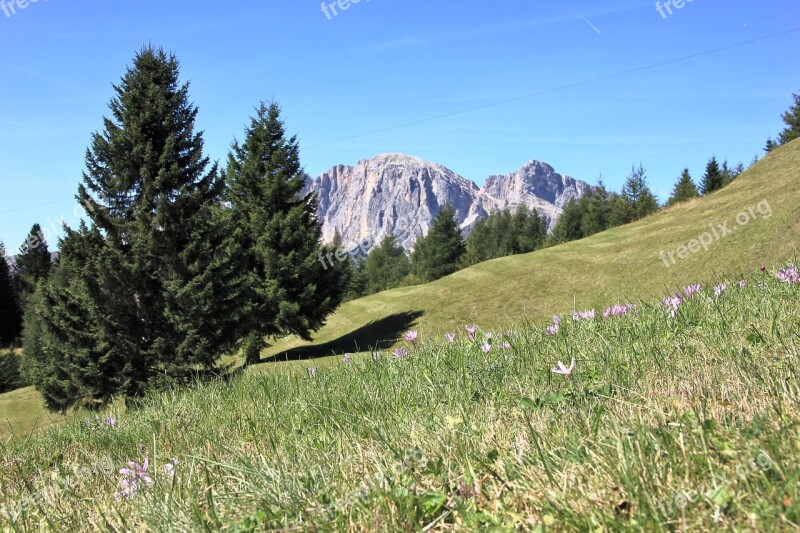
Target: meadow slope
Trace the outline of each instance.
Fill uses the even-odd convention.
[[[432,283],[387,291],[344,304],[315,336],[311,345],[293,337],[279,340],[263,356],[290,359],[368,350],[375,343],[386,345],[398,340],[402,330],[413,326],[431,334],[454,329],[466,323],[476,322],[490,326],[499,326],[526,320],[539,321],[548,319],[555,313],[578,308],[599,307],[621,301],[653,298],[666,290],[719,271],[749,270],[760,264],[772,264],[797,255],[800,248],[800,141],[796,141],[773,152],[757,163],[730,185],[717,193],[671,208],[631,225],[615,228],[588,238],[524,255],[502,258],[477,265]],[[668,253],[708,232],[718,233],[706,252],[702,249],[681,260],[674,254],[675,264],[667,268],[659,255],[662,250]],[[735,219],[742,212],[748,216],[747,224],[739,225]],[[771,216],[765,217],[757,208],[768,205]],[[733,232],[728,234],[717,226],[725,224]]]

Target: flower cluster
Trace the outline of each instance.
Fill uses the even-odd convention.
[[[778,279],[782,282],[792,284],[796,284],[800,283],[800,275],[796,266],[793,264],[787,268],[780,270],[777,275]]]
[[[596,314],[595,308],[590,310],[586,310],[581,312],[575,311],[573,314],[573,321],[591,320],[595,318]]]
[[[718,298],[727,290],[728,286],[726,283],[722,283],[714,287],[714,296]]]
[[[683,288],[683,292],[684,296],[687,300],[692,298],[701,292],[701,284],[693,284]]]
[[[664,305],[670,313],[671,317],[674,318],[676,317],[679,309],[683,302],[683,298],[678,294],[674,295],[675,296],[665,298],[662,300]]]
[[[128,462],[129,468],[122,468],[119,472],[123,477],[122,483],[123,489],[115,495],[115,499],[126,498],[130,498],[136,495],[143,486],[149,486],[153,484],[153,480],[148,473],[149,463],[149,459],[146,457],[143,464],[132,462]]]
[[[624,306],[620,306],[619,304],[616,304],[612,307],[606,307],[603,315],[604,318],[615,317],[621,317],[636,308],[633,304],[629,304]]]
[[[558,316],[553,316],[553,325],[547,327],[546,329],[548,336],[553,336],[558,334],[560,330],[560,326],[561,320]]]

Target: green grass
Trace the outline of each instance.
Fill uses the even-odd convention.
[[[720,271],[730,272],[749,270],[761,264],[772,264],[797,255],[800,246],[800,140],[769,154],[722,191],[672,208],[634,224],[613,229],[586,239],[523,255],[503,258],[480,264],[433,283],[388,291],[345,304],[332,316],[310,344],[296,338],[281,339],[264,353],[267,358],[292,359],[361,351],[377,342],[396,342],[403,330],[414,326],[431,335],[458,328],[469,322],[500,326],[525,320],[540,320],[550,317],[555,310],[598,307],[615,303],[619,299],[645,299],[661,295],[667,287],[702,279]],[[735,226],[736,215],[766,200],[773,215],[765,219],[756,210],[756,218],[713,244],[708,251],[700,250],[667,269],[659,256],[660,251],[669,252],[710,230],[709,224]]]
[[[492,350],[486,355],[460,331],[457,343],[449,344],[423,337],[407,359],[361,357],[353,365],[327,363],[312,379],[303,369],[283,366],[280,372],[250,372],[229,383],[208,384],[149,397],[139,409],[118,415],[117,428],[76,419],[26,439],[6,442],[0,449],[0,523],[10,530],[89,529],[180,531],[343,530],[697,530],[726,529],[783,530],[800,528],[800,387],[800,285],[780,284],[773,271],[747,274],[747,286],[739,289],[733,277],[705,276],[703,292],[683,305],[674,320],[658,300],[642,302],[624,318],[578,322],[565,318],[558,336],[548,337],[541,322],[494,331]],[[121,480],[119,467],[149,457],[153,485],[143,485],[135,497],[115,499]],[[552,365],[576,358],[573,380],[550,373]],[[179,460],[174,476],[158,470],[173,457]],[[723,279],[732,287],[715,299],[712,286]]]

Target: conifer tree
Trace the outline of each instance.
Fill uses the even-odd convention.
[[[566,204],[556,224],[553,229],[552,240],[555,243],[563,243],[581,239],[585,236],[583,232],[582,225],[583,217],[584,213],[579,201],[573,199]]]
[[[15,281],[21,305],[24,308],[27,301],[39,281],[48,277],[51,266],[51,254],[39,223],[33,225],[25,241],[21,246],[15,261],[14,269]]]
[[[241,325],[243,273],[235,230],[227,222],[227,216],[220,207],[222,184],[216,169],[203,154],[203,135],[194,131],[197,109],[188,100],[188,84],[180,84],[178,59],[159,49],[144,47],[117,86],[102,133],[93,134],[78,199],[86,209],[91,225],[67,234],[61,249],[55,277],[44,285],[40,308],[42,339],[40,349],[31,341],[37,362],[37,386],[51,409],[65,410],[72,407],[100,407],[117,394],[132,399],[168,382],[187,382],[202,368],[211,368],[236,339]]]
[[[641,219],[657,211],[659,207],[657,199],[648,186],[646,176],[646,172],[640,163],[638,168],[634,167],[631,172],[623,187],[622,194],[626,199],[632,210],[632,221]]]
[[[672,193],[666,205],[674,205],[699,196],[699,193],[692,179],[688,168],[684,168],[679,179],[675,185]]]
[[[535,208],[530,210],[523,204],[518,209],[514,216],[513,224],[515,231],[515,253],[523,254],[532,252],[541,248],[547,237],[547,222],[541,217]]]
[[[268,105],[262,102],[247,128],[243,143],[234,142],[225,174],[227,200],[230,204],[234,223],[240,234],[248,271],[248,312],[244,321],[248,334],[245,343],[245,355],[247,364],[256,363],[267,338],[293,334],[310,341],[311,333],[323,325],[326,318],[339,304],[345,291],[341,261],[329,266],[320,260],[331,251],[321,245],[321,225],[317,217],[317,198],[312,194],[303,194],[307,179],[301,168],[297,137],[287,137],[279,106],[274,102]]]
[[[455,210],[448,204],[435,217],[427,235],[417,240],[412,256],[412,269],[415,275],[426,282],[435,280],[453,273],[458,270],[458,265],[465,252],[465,242],[457,221]]]
[[[398,243],[394,235],[388,234],[367,256],[364,267],[367,281],[367,294],[372,294],[400,286],[410,271],[410,263],[405,251]]]
[[[13,287],[9,264],[8,266],[4,245],[0,241],[0,347],[12,344],[18,337],[21,331],[22,320],[20,306]]]
[[[704,176],[703,177],[701,185],[701,194],[706,195],[720,189],[725,185],[724,181],[724,177],[717,161],[716,157],[712,157],[707,164]]]
[[[779,134],[778,140],[780,145],[786,144],[800,137],[800,93],[796,94],[793,94],[794,103],[782,116],[782,118],[787,127]]]

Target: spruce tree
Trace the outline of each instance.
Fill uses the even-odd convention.
[[[634,207],[629,201],[627,197],[623,194],[614,193],[610,196],[609,205],[609,216],[608,220],[609,228],[619,226],[633,222],[635,219],[635,212]]]
[[[646,172],[640,163],[639,168],[633,167],[631,173],[623,187],[622,194],[626,199],[632,210],[632,218],[631,222],[637,220],[644,218],[655,212],[659,209],[658,201],[648,186],[646,176]]]
[[[787,126],[779,135],[778,140],[780,145],[786,144],[800,137],[800,93],[796,94],[793,94],[794,104],[781,116],[784,122]]]
[[[584,213],[579,201],[573,199],[566,204],[553,229],[552,240],[555,243],[564,243],[581,239],[585,236],[582,227],[582,222]]]
[[[452,206],[447,205],[437,213],[427,235],[417,240],[412,256],[412,268],[415,275],[425,282],[432,281],[456,272],[458,268],[459,263],[466,251],[464,239],[458,224],[455,211]]]
[[[22,320],[20,306],[15,293],[3,243],[0,241],[0,347],[10,345],[15,342],[21,332]]]
[[[699,196],[699,193],[692,179],[688,168],[684,168],[679,179],[675,185],[672,193],[666,205],[675,205],[677,204]]]
[[[547,222],[541,217],[535,208],[530,211],[524,204],[518,208],[514,216],[515,243],[516,241],[515,253],[523,254],[532,252],[541,248],[547,237]]]
[[[389,234],[369,253],[364,265],[367,282],[367,295],[393,288],[399,287],[410,272],[410,263],[404,249],[398,244],[394,235]]]
[[[701,194],[706,195],[724,187],[724,177],[717,161],[716,157],[712,157],[707,164],[704,176],[703,177],[701,185]]]
[[[287,137],[279,106],[274,102],[268,105],[262,102],[246,129],[243,144],[234,141],[225,174],[227,200],[230,204],[234,223],[240,234],[248,271],[248,312],[244,322],[248,334],[245,343],[245,355],[247,364],[256,363],[267,338],[294,334],[306,340],[324,324],[325,318],[340,304],[345,290],[341,262],[335,260],[332,265],[324,260],[326,255],[337,252],[321,246],[321,224],[317,217],[317,198],[312,194],[303,194],[307,179],[299,161],[299,147],[296,136]]]
[[[580,199],[579,203],[582,209],[581,230],[582,235],[587,237],[603,231],[607,229],[609,225],[610,213],[610,197],[601,180],[598,185],[592,188]]]
[[[160,49],[146,47],[141,50],[115,90],[102,133],[93,134],[78,199],[86,209],[91,226],[68,235],[59,260],[58,277],[47,284],[43,295],[42,324],[47,342],[41,351],[39,386],[52,409],[106,404],[115,393],[132,399],[168,382],[188,382],[200,369],[213,367],[223,352],[231,347],[239,332],[239,313],[246,310],[239,295],[243,282],[235,231],[226,222],[226,215],[220,208],[222,185],[215,166],[203,155],[203,134],[194,132],[197,110],[188,99],[188,84],[180,84],[178,59]],[[91,324],[78,332],[77,322]]]
[[[23,308],[39,281],[48,277],[51,266],[51,254],[39,223],[33,225],[25,241],[21,246],[15,261],[14,272],[20,301]]]

